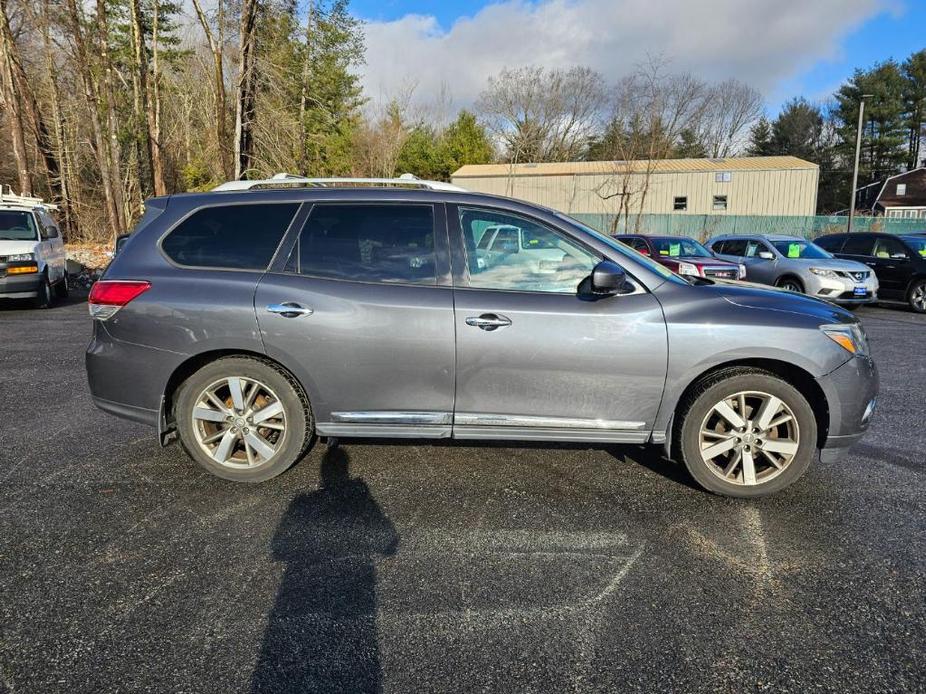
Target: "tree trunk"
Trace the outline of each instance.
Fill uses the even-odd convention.
[[[32,187],[26,150],[23,124],[21,95],[16,88],[16,80],[14,76],[13,54],[14,46],[9,26],[5,0],[0,0],[0,73],[0,88],[0,95],[9,115],[9,123],[12,139],[13,156],[16,166],[20,195],[31,195]]]
[[[146,191],[153,191],[155,187],[153,173],[152,139],[148,114],[148,88],[147,83],[148,59],[141,13],[140,0],[131,0],[130,5],[134,67],[132,76],[133,90],[133,113],[135,121],[135,140],[138,163],[139,190],[142,198],[146,197]]]
[[[257,0],[243,0],[239,32],[239,43],[240,49],[236,101],[235,152],[235,179],[241,179],[246,177],[253,165],[253,123],[255,111],[256,91],[255,48],[255,30],[257,11]]]
[[[224,5],[223,0],[218,0],[217,10],[218,26],[218,37],[213,33],[199,0],[192,0],[196,13],[207,39],[213,58],[213,86],[215,121],[215,131],[220,164],[224,178],[229,180],[233,173],[228,154],[228,135],[226,119],[226,109],[227,99],[224,78],[224,58],[223,54],[224,38]]]
[[[309,134],[308,125],[306,121],[308,100],[308,93],[312,54],[311,50],[314,18],[314,0],[309,0],[305,34],[305,50],[301,83],[301,92],[299,118],[301,133],[299,168],[299,175],[308,176],[308,162]]]
[[[115,93],[113,81],[113,67],[109,50],[108,37],[108,24],[105,0],[97,0],[97,24],[99,35],[100,62],[103,74],[103,86],[105,105],[105,119],[108,128],[111,183],[114,202],[117,211],[115,233],[119,235],[124,233],[126,226],[125,222],[126,214],[124,201],[122,175],[119,153],[118,126],[115,105]]]
[[[108,220],[114,237],[122,233],[121,216],[112,183],[113,179],[110,164],[110,155],[106,138],[104,137],[98,86],[93,76],[91,58],[84,36],[81,13],[76,0],[67,0],[67,11],[70,33],[75,45],[78,72],[85,102],[85,106],[88,110],[95,154],[100,172]]]
[[[72,212],[72,204],[69,185],[69,168],[66,154],[64,126],[61,109],[61,96],[55,68],[50,31],[49,0],[43,0],[41,22],[45,71],[51,90],[51,102],[54,133],[54,153],[58,166],[57,188],[59,200],[55,201],[59,205],[64,234],[67,239],[72,239],[76,230]],[[55,177],[47,163],[49,181],[49,188],[54,191],[56,187]]]
[[[152,53],[153,60],[152,67],[152,78],[149,83],[151,91],[151,96],[148,100],[147,118],[150,138],[152,175],[155,195],[162,196],[167,194],[167,188],[164,170],[163,155],[161,143],[160,120],[161,116],[159,58],[159,29],[160,15],[159,0],[153,0]]]

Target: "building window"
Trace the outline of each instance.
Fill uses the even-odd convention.
[[[728,199],[726,195],[713,195],[713,201],[712,208],[716,211],[720,211],[727,210],[728,206]]]
[[[676,211],[687,211],[687,196],[674,196],[673,209]]]
[[[906,184],[901,183],[903,184],[897,184],[896,187],[896,195],[899,196],[904,196],[906,193]]]
[[[731,182],[732,178],[732,172],[715,172],[715,183],[727,183]]]

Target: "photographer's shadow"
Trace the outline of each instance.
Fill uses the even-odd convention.
[[[274,560],[287,563],[265,634],[262,649],[252,680],[252,692],[377,692],[382,688],[376,622],[376,558],[396,552],[400,539],[362,479],[349,477],[349,458],[341,448],[330,448],[321,462],[321,488],[297,497],[290,504],[277,529],[272,546]]]

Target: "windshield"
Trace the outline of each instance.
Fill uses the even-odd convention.
[[[18,211],[2,210],[0,213],[0,240],[38,240],[38,235],[32,212]]]
[[[903,236],[903,239],[915,254],[916,253],[922,257],[926,257],[926,237]]]
[[[787,258],[814,259],[821,259],[834,258],[831,254],[814,244],[806,241],[798,240],[778,240],[771,243],[781,254]]]
[[[630,259],[654,273],[669,280],[688,284],[683,279],[664,266],[654,261],[615,239],[608,236],[569,216],[559,212],[555,212],[557,217],[574,227],[592,236],[606,244],[621,255]]]
[[[690,238],[674,237],[651,237],[650,240],[654,249],[659,256],[668,257],[712,257],[712,255],[706,248],[696,241]]]

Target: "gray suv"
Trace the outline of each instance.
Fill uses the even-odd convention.
[[[864,264],[850,260],[839,259],[815,244],[801,237],[781,235],[759,236],[722,236],[711,239],[706,245],[720,258],[745,265],[747,281],[771,285],[794,292],[803,293],[840,304],[851,306],[876,302],[879,287],[876,275]]]
[[[154,426],[163,446],[177,437],[192,459],[219,477],[250,482],[271,479],[298,461],[317,437],[377,437],[653,444],[684,463],[696,481],[712,492],[743,497],[773,493],[797,480],[817,454],[835,460],[868,429],[879,381],[863,329],[852,314],[831,304],[781,291],[676,275],[659,264],[555,210],[416,180],[337,182],[291,178],[279,189],[276,180],[227,184],[215,192],[150,199],[143,219],[89,296],[94,333],[85,358],[94,402],[107,412]],[[477,250],[487,229],[515,228],[526,242],[483,264]]]

